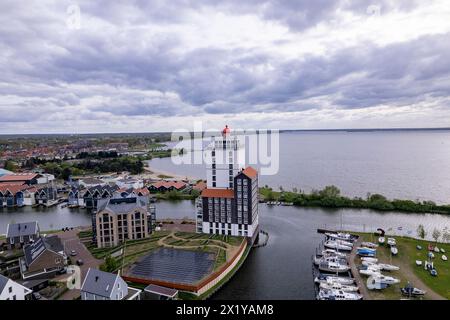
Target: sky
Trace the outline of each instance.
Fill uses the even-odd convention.
[[[221,128],[226,122],[231,128],[254,129],[408,128],[417,127],[450,127],[450,7],[447,0],[374,0],[370,1],[326,0],[305,1],[269,0],[208,0],[48,1],[1,0],[0,5],[0,133],[53,133],[140,132],[192,130],[194,123],[202,122],[203,128]]]

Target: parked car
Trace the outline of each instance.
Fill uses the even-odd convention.
[[[65,267],[57,271],[57,274],[63,274],[67,273],[67,267]]]
[[[78,253],[74,250],[71,250],[70,255],[72,256],[76,256],[77,254]]]
[[[78,259],[76,262],[77,265],[80,266],[84,264],[83,260],[82,259]]]
[[[37,292],[34,292],[32,295],[35,300],[40,300],[41,299],[41,295]]]

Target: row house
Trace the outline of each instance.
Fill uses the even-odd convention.
[[[180,191],[185,189],[188,185],[187,183],[178,181],[159,181],[152,183],[149,187],[149,191],[152,193],[174,191]]]

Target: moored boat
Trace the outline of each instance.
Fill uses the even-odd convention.
[[[378,261],[378,259],[377,258],[369,257],[361,257],[361,261],[364,261],[372,263],[377,263]]]
[[[355,280],[353,278],[347,277],[341,277],[330,275],[323,274],[319,274],[315,279],[315,283],[319,283],[319,284],[324,282],[331,281],[335,283],[339,283],[345,285],[349,285],[354,284]]]
[[[352,250],[352,246],[345,245],[340,243],[340,242],[332,240],[329,240],[324,243],[324,246],[328,248],[340,250],[345,251],[350,251]]]
[[[318,300],[361,300],[362,296],[358,294],[355,293],[345,292],[341,290],[325,289],[320,289],[319,293],[317,297]]]
[[[320,263],[318,267],[320,271],[328,272],[333,273],[344,273],[349,271],[350,269],[351,268],[347,265],[329,261],[331,262],[326,262]]]
[[[378,245],[374,243],[370,242],[362,242],[361,245],[363,247],[371,248],[373,249],[378,247]]]
[[[449,259],[445,256],[447,255],[442,255],[441,258],[443,261],[447,261]]]
[[[354,286],[344,285],[340,283],[337,283],[330,281],[326,282],[322,282],[319,287],[322,289],[326,289],[341,290],[345,292],[356,292],[360,289],[356,286]]]
[[[379,237],[378,240],[379,244],[383,245],[385,242],[385,237]]]

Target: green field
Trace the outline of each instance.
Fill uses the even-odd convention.
[[[370,291],[371,298],[376,299],[401,299],[400,287],[404,287],[409,280],[413,286],[420,286],[411,280],[410,272],[417,276],[423,283],[436,293],[445,298],[450,300],[450,262],[441,260],[442,253],[438,254],[434,253],[436,257],[432,260],[438,273],[437,277],[431,276],[429,272],[424,270],[423,266],[416,266],[416,260],[423,261],[427,259],[427,248],[429,243],[435,244],[431,241],[426,241],[403,237],[395,237],[399,253],[397,256],[391,256],[389,247],[385,246],[380,246],[377,251],[377,257],[382,263],[386,263],[396,265],[400,267],[400,271],[386,272],[382,273],[400,279],[402,283],[390,287],[381,291]],[[364,241],[376,242],[376,237],[370,234],[360,234]],[[440,244],[436,245],[446,251],[445,255],[449,256],[450,250],[450,244]],[[417,244],[421,246],[422,250],[416,248]],[[356,263],[359,264],[359,259],[356,257]],[[425,295],[424,299],[431,299]]]

